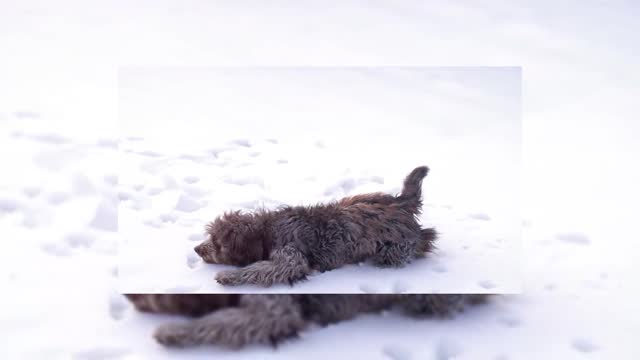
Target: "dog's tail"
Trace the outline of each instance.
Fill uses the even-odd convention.
[[[429,169],[427,166],[421,166],[416,168],[405,178],[402,191],[398,199],[402,201],[407,205],[411,207],[414,212],[419,212],[422,205],[422,191],[421,191],[423,179],[427,176]]]
[[[438,234],[434,228],[420,229],[420,237],[418,243],[416,247],[416,252],[415,257],[424,257],[426,253],[432,252],[435,248],[434,242],[437,238]]]

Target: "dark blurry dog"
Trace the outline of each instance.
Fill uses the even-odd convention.
[[[422,181],[430,170],[425,166],[414,169],[405,179],[401,194],[397,196],[380,193],[364,194],[346,198],[336,202],[311,206],[286,206],[274,211],[260,210],[253,213],[229,212],[219,217],[207,226],[208,239],[194,249],[205,262],[241,266],[245,266],[239,269],[219,272],[215,279],[223,285],[256,284],[266,286],[276,283],[292,283],[305,279],[314,269],[323,272],[347,264],[370,260],[376,265],[398,267],[408,263],[413,259],[431,251],[437,234],[433,228],[422,229],[417,220],[422,208],[421,191]]]
[[[270,344],[275,345],[289,338],[295,337],[310,324],[324,325],[354,318],[359,314],[377,312],[388,309],[397,308],[410,316],[423,317],[433,316],[440,317],[448,317],[463,310],[465,306],[486,301],[488,295],[465,294],[455,295],[449,294],[423,295],[373,294],[256,294],[238,295],[216,294],[209,295],[187,294],[126,294],[127,298],[132,301],[138,310],[148,312],[178,314],[198,317],[189,321],[165,324],[156,329],[154,336],[157,341],[165,345],[184,347],[202,344],[211,344],[237,348],[251,344]]]

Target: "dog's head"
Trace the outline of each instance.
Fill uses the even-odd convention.
[[[266,259],[269,250],[265,235],[264,226],[259,223],[253,214],[244,214],[239,211],[226,213],[207,225],[206,230],[209,238],[193,249],[206,263],[242,266],[261,260]]]

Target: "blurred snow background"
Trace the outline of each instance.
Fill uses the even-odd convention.
[[[353,1],[311,4],[285,1],[267,5],[257,1],[213,3],[207,1],[90,3],[78,1],[3,1],[0,17],[0,120],[3,168],[0,226],[3,231],[0,285],[3,289],[0,333],[2,358],[90,359],[113,358],[134,359],[183,358],[323,357],[336,352],[374,359],[431,358],[484,359],[583,359],[633,359],[637,357],[639,285],[634,258],[638,256],[634,215],[639,199],[638,143],[637,96],[639,88],[637,32],[638,3],[630,1],[589,2],[431,2],[405,1],[392,3]],[[117,74],[119,65],[290,65],[294,66],[469,65],[523,66],[523,208],[524,292],[450,321],[413,321],[398,317],[368,317],[305,334],[304,339],[277,350],[257,348],[238,354],[210,348],[169,352],[152,342],[149,333],[163,319],[135,314],[115,291],[116,255],[107,249],[116,241],[108,226],[90,227],[97,206],[113,200],[113,169],[92,144],[90,151],[83,145],[100,143],[111,148],[117,136]],[[67,206],[83,199],[91,202],[87,216],[70,219],[57,211],[42,210],[64,198],[55,192],[75,193],[85,186],[72,187],[73,174],[87,176],[94,189],[92,195],[70,196]],[[61,244],[56,228],[89,233],[106,251],[81,246],[86,235],[69,241],[68,256],[55,256],[39,247],[45,241]],[[50,164],[76,170],[39,178],[30,177]],[[47,147],[61,135],[72,140],[47,151],[27,145],[30,140]],[[113,224],[106,209],[94,224]],[[100,169],[80,171],[91,164]]]
[[[119,71],[119,108],[121,136],[119,234],[124,240],[119,248],[121,292],[298,292],[302,293],[415,292],[471,293],[476,292],[513,293],[520,292],[520,161],[521,155],[520,68],[301,68],[136,68]],[[213,280],[216,271],[230,267],[202,264],[192,247],[203,240],[204,225],[225,211],[241,209],[249,212],[260,207],[273,209],[282,204],[299,205],[333,201],[349,195],[377,191],[399,194],[403,179],[414,168],[424,163],[432,168],[423,186],[425,205],[421,221],[424,227],[434,227],[439,231],[438,250],[427,259],[420,259],[398,270],[352,265],[329,272],[312,274],[308,282],[264,288],[255,286],[223,287]]]

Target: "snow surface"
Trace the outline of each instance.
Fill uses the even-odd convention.
[[[119,190],[133,196],[120,202],[120,276],[122,292],[163,292],[171,290],[206,292],[292,292],[309,293],[412,292],[472,293],[476,292],[517,293],[521,288],[519,178],[521,150],[520,135],[520,73],[518,68],[391,68],[369,69],[343,68],[261,68],[257,69],[219,68],[182,69],[138,68],[120,71],[119,108],[122,136],[137,141],[121,141]],[[193,247],[203,240],[204,225],[227,210],[252,211],[261,207],[275,210],[280,204],[298,205],[330,202],[346,196],[376,191],[398,194],[405,175],[423,163],[432,169],[423,184],[425,205],[421,220],[424,227],[435,227],[440,234],[437,252],[400,269],[381,269],[368,264],[349,265],[329,272],[312,274],[307,281],[294,285],[225,287],[214,281],[215,273],[232,267],[206,264],[194,258]]]
[[[638,359],[639,311],[637,206],[640,202],[637,135],[638,53],[638,4],[629,1],[589,2],[532,2],[528,4],[422,1],[389,2],[340,1],[340,6],[291,2],[272,7],[259,2],[230,2],[212,5],[210,1],[150,2],[115,1],[101,4],[70,0],[3,2],[0,17],[0,157],[4,166],[0,180],[0,255],[0,359],[122,359],[299,358],[436,359],[454,355],[459,359]],[[494,303],[449,321],[416,321],[395,315],[369,316],[304,333],[301,340],[285,344],[277,350],[259,347],[234,352],[208,347],[182,351],[163,349],[149,337],[153,328],[169,318],[135,313],[117,292],[117,233],[89,226],[102,202],[133,198],[137,191],[113,189],[119,166],[109,161],[118,144],[117,117],[117,73],[119,64],[160,65],[521,65],[523,69],[523,214],[524,294],[499,297]],[[73,178],[86,175],[96,192],[92,195],[75,196]],[[56,206],[47,201],[52,193],[66,193],[65,199]],[[181,186],[182,177],[167,180],[167,187]],[[131,142],[148,140],[134,137],[122,139]],[[149,201],[136,202],[143,209]]]

